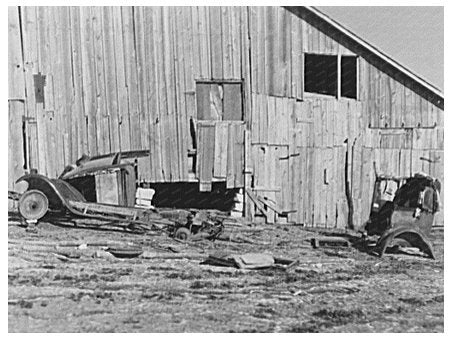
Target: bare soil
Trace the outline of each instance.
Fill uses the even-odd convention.
[[[433,233],[436,260],[400,254],[389,254],[381,258],[371,255],[358,245],[350,247],[312,249],[309,240],[320,233],[292,226],[257,225],[253,227],[228,227],[228,233],[246,235],[254,244],[223,241],[210,242],[205,240],[188,244],[176,242],[164,235],[143,235],[111,229],[97,229],[88,225],[72,226],[40,222],[35,232],[28,230],[15,221],[9,220],[8,310],[9,332],[444,332],[443,235],[441,231]],[[250,270],[200,265],[204,258],[216,251],[231,253],[265,252],[278,257],[299,259],[299,263],[287,269],[277,268]],[[101,243],[132,244],[143,247],[144,252],[140,257],[129,259],[118,259],[102,251]],[[351,242],[359,240],[351,236]]]

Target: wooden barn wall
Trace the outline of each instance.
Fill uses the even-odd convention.
[[[349,211],[352,207],[351,221],[355,227],[363,226],[369,215],[376,169],[378,174],[407,176],[421,171],[443,180],[443,110],[424,93],[413,90],[412,86],[399,80],[392,73],[383,71],[374,61],[360,55],[360,50],[336,33],[328,29],[318,22],[307,20],[281,8],[273,7],[250,7],[251,78],[252,104],[250,127],[250,164],[252,175],[250,187],[256,196],[276,204],[281,211],[290,211],[287,218],[277,214],[270,208],[266,208],[266,215],[250,200],[246,209],[253,216],[263,216],[267,222],[292,222],[312,226],[345,228],[349,222]],[[358,101],[303,93],[304,53],[358,56]],[[443,216],[441,211],[437,216],[436,223],[442,224]],[[350,201],[346,200],[346,185],[350,192]]]
[[[150,149],[150,158],[140,162],[140,179],[153,182],[187,181],[191,166],[186,152],[198,141],[197,178],[201,181],[200,188],[208,190],[211,181],[226,180],[228,187],[246,187],[259,197],[276,204],[282,211],[291,212],[285,218],[266,207],[267,222],[293,222],[306,225],[345,228],[349,219],[349,207],[353,206],[352,223],[358,227],[367,220],[375,176],[374,165],[379,174],[411,175],[420,170],[443,180],[444,146],[443,111],[441,106],[411,83],[383,67],[361,49],[320,21],[280,7],[21,7],[9,9],[9,118],[10,124],[9,185],[27,169],[37,168],[40,173],[53,177],[84,153],[93,155],[123,150]],[[304,53],[358,55],[358,100],[304,94]],[[245,125],[231,122],[197,123],[196,80],[242,80]],[[252,217],[262,213],[245,194],[246,213]],[[45,76],[42,103],[35,96],[40,76]],[[197,140],[193,140],[189,130],[191,118],[197,127]],[[346,186],[352,195],[347,201]]]
[[[30,162],[29,166],[50,177],[56,177],[68,163],[72,163],[84,153],[94,155],[126,150],[150,149],[149,165],[142,168],[140,179],[157,182],[188,181],[189,168],[187,152],[193,148],[189,125],[190,118],[196,118],[196,80],[223,79],[243,81],[244,89],[249,88],[249,73],[243,60],[249,60],[247,45],[247,11],[245,7],[21,7],[10,10],[10,53],[17,53],[10,56],[10,76],[24,75],[25,86],[14,80],[15,87],[25,93],[9,93],[12,96],[25,99],[25,103],[11,101],[10,105],[18,117],[26,116],[27,146]],[[35,75],[45,75],[44,102],[35,102]],[[15,68],[16,59],[20,59],[20,68]],[[20,29],[22,33],[22,47],[20,43]],[[16,151],[13,156],[21,157]],[[22,24],[19,28],[19,15]],[[22,61],[21,47],[24,52]]]

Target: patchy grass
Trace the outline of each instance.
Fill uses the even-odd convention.
[[[171,241],[165,236],[148,237],[135,234],[60,227],[47,224],[34,234],[28,233],[22,228],[10,225],[8,237],[15,240],[9,243],[8,290],[8,324],[10,332],[185,332],[294,332],[298,333],[333,332],[358,332],[364,330],[414,332],[443,332],[444,303],[443,274],[443,256],[436,261],[404,256],[389,255],[379,259],[357,249],[311,249],[304,240],[314,235],[297,227],[268,227],[252,236],[256,240],[270,245],[236,244],[232,247],[228,242],[217,241],[205,250],[206,257],[214,251],[234,253],[267,252],[277,257],[299,259],[299,264],[288,270],[277,268],[257,270],[243,270],[199,265],[202,260],[188,259],[175,260],[150,258],[120,259],[93,258],[84,254],[67,262],[60,261],[37,245],[42,242],[57,243],[71,239],[85,243],[109,240],[117,242],[142,244],[144,250],[149,251],[157,244],[167,244]],[[188,245],[180,247],[179,255],[199,253],[199,248]],[[39,250],[31,256],[22,249],[19,239]],[[441,253],[442,239],[438,238],[435,244]]]

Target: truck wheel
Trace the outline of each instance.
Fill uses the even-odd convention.
[[[177,239],[182,240],[187,240],[190,236],[191,234],[189,229],[184,227],[180,227],[175,233],[174,237]]]
[[[21,216],[27,220],[38,220],[46,214],[48,210],[48,200],[45,194],[38,190],[29,190],[24,193],[21,197],[19,201],[19,212]]]

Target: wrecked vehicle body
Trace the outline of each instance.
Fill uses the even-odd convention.
[[[146,228],[146,226],[153,228],[157,225],[171,224],[170,222],[162,218],[154,211],[150,209],[126,207],[99,203],[94,203],[88,202],[82,194],[74,187],[66,181],[59,179],[51,179],[39,174],[30,174],[22,176],[16,182],[28,182],[28,189],[20,196],[18,206],[19,213],[25,220],[29,224],[35,224],[41,219],[49,213],[74,217],[96,219],[115,223],[119,226],[126,227],[137,225]]]
[[[169,236],[182,240],[187,240],[193,236],[213,240],[224,231],[222,221],[196,210],[186,211],[159,211],[148,202],[143,203],[144,199],[138,195],[140,189],[145,191],[150,189],[138,187],[137,174],[137,158],[149,157],[149,151],[129,151],[104,155],[91,158],[83,156],[73,165],[68,165],[57,179],[52,179],[42,175],[34,173],[22,176],[17,182],[28,182],[28,189],[22,194],[10,194],[18,203],[19,213],[28,224],[35,224],[49,212],[54,215],[95,219],[121,227],[137,230],[151,229],[164,230]]]
[[[441,186],[438,180],[422,174],[416,174],[412,177],[407,178],[378,176],[375,185],[370,218],[365,227],[366,235],[371,236],[379,236],[376,246],[377,253],[382,256],[388,248],[416,247],[429,257],[434,258],[433,248],[429,238],[433,223],[434,215],[439,209],[439,194]]]

